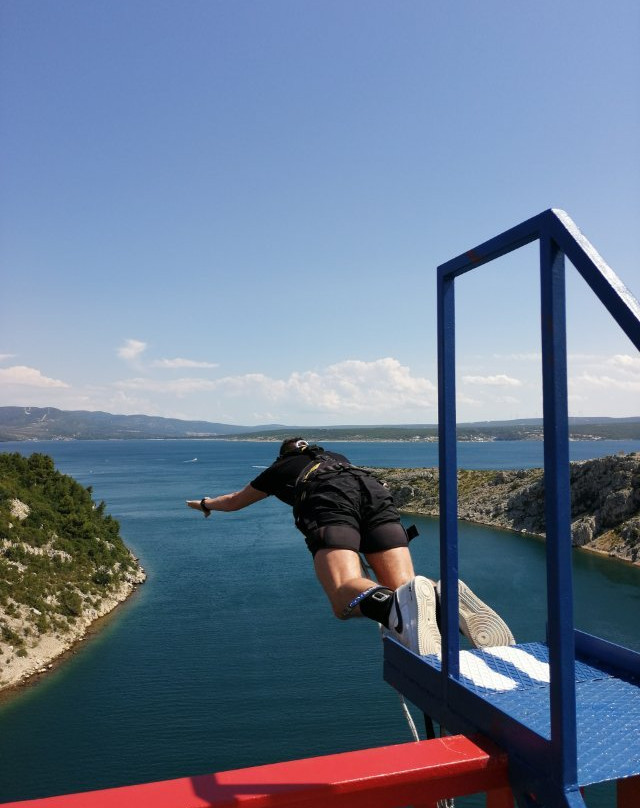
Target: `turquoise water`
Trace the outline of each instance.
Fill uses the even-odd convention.
[[[51,453],[59,469],[93,488],[95,499],[105,499],[110,513],[120,520],[123,538],[146,568],[149,581],[59,668],[0,707],[0,802],[175,777],[411,740],[396,694],[381,680],[382,654],[376,628],[370,621],[335,621],[313,574],[310,557],[285,505],[271,499],[235,514],[217,514],[207,520],[184,507],[184,500],[240,488],[272,460],[277,446],[265,443],[144,441],[2,444],[1,450]],[[519,641],[544,638],[544,547],[541,541],[468,524],[461,529],[461,575],[505,616]],[[575,554],[576,626],[630,647],[639,648],[640,569],[583,552]],[[354,462],[382,466],[437,466],[437,447],[431,444],[361,443],[326,445],[346,452]],[[460,466],[479,468],[541,466],[541,443],[524,443],[460,444]],[[422,535],[411,544],[418,571],[437,577],[437,520],[415,519]],[[573,459],[640,449],[640,442],[572,443]]]

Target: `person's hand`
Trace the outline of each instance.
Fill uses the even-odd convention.
[[[192,508],[201,512],[204,514],[205,518],[207,518],[211,515],[211,511],[204,511],[201,505],[201,500],[187,500],[186,503],[188,507]]]

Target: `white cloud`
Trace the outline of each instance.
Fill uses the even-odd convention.
[[[466,405],[474,408],[482,405],[484,403],[477,399],[472,398],[456,390],[456,403],[458,407],[461,405]]]
[[[72,386],[46,377],[34,369],[5,369],[0,377],[24,386],[5,387],[11,402],[22,406],[27,383],[32,386],[27,403],[34,406],[58,406],[64,409],[82,408],[122,413],[138,412],[170,416],[175,415],[178,402],[181,416],[244,423],[267,420],[293,423],[396,422],[435,419],[436,388],[429,379],[414,375],[409,368],[391,357],[373,361],[347,360],[319,369],[296,371],[282,378],[260,373],[251,373],[213,378],[193,374],[170,379],[152,375],[150,368],[131,377],[98,386]],[[145,343],[129,341],[122,347],[128,359],[135,367],[135,358],[144,351]],[[269,413],[268,417],[256,418],[258,413]],[[45,389],[34,390],[34,385]]]
[[[572,395],[581,395],[592,398],[599,390],[609,395],[615,391],[615,404],[617,409],[624,400],[624,394],[634,394],[640,391],[640,357],[623,354],[618,354],[608,357],[598,357],[598,361],[581,372],[570,377],[569,384]],[[634,405],[632,396],[630,397],[628,410],[632,413],[637,413],[638,403],[637,398]],[[610,405],[614,405],[614,401],[610,399]]]
[[[640,374],[640,357],[634,357],[627,355],[616,354],[609,359],[609,364],[614,367],[619,371],[625,374],[631,373],[634,374]]]
[[[600,363],[604,361],[603,355],[599,354],[593,354],[579,353],[573,352],[568,354],[567,358],[569,362],[593,364],[594,363]]]
[[[147,343],[133,339],[127,339],[122,347],[120,347],[117,352],[119,357],[127,361],[136,361],[147,348]]]
[[[152,367],[167,368],[167,369],[186,368],[214,368],[218,367],[218,364],[209,362],[192,360],[178,357],[173,359],[160,359],[152,362]]]
[[[527,361],[525,362],[534,361],[541,362],[542,356],[541,352],[531,352],[527,353],[518,353],[504,354],[494,353],[492,358],[507,361]]]
[[[209,380],[196,378],[184,378],[166,381],[143,377],[139,377],[126,380],[119,381],[115,383],[115,387],[121,390],[129,390],[142,391],[161,394],[171,394],[182,397],[191,393],[216,389],[217,382]]]
[[[45,388],[67,388],[70,386],[62,381],[44,376],[39,370],[25,366],[14,366],[0,369],[0,381],[6,384],[26,387]]]
[[[605,375],[599,376],[585,373],[571,380],[573,384],[578,385],[582,383],[599,388],[605,388],[623,391],[636,391],[640,392],[640,378],[636,379],[620,379]]]
[[[295,371],[282,376],[257,372],[222,376],[208,368],[180,371],[176,360],[174,373],[148,363],[131,372],[129,378],[92,385],[74,384],[46,376],[40,370],[22,366],[0,369],[3,404],[59,407],[63,409],[86,409],[122,413],[141,413],[242,424],[273,422],[307,424],[434,422],[436,418],[437,390],[428,377],[412,373],[411,368],[390,357],[370,361],[349,359],[327,366]],[[622,416],[639,415],[640,363],[634,356],[602,355],[596,364],[581,367],[570,377],[569,390],[573,414]],[[459,421],[533,416],[539,413],[540,382],[519,373],[520,379],[506,373],[491,375],[477,367],[462,377],[457,396]],[[129,340],[123,347],[129,349],[130,365],[136,367],[136,358],[143,354],[147,344]]]
[[[505,374],[496,374],[498,375],[480,376],[474,376],[466,375],[462,377],[462,381],[466,384],[474,385],[495,386],[518,387],[523,385],[522,381],[516,378],[510,377]]]
[[[413,376],[409,368],[393,358],[384,358],[374,361],[348,360],[332,365],[320,372],[293,373],[286,382],[280,384],[272,392],[287,397],[292,396],[311,410],[335,413],[392,413],[431,407],[436,401],[436,388],[428,379]]]
[[[15,357],[15,354],[0,354],[0,362],[2,362],[6,361]]]
[[[183,397],[196,392],[214,391],[225,399],[241,399],[245,402],[262,403],[265,410],[282,413],[275,417],[291,419],[294,412],[342,415],[346,418],[351,415],[396,417],[400,421],[407,411],[423,410],[434,405],[436,398],[436,387],[427,379],[413,376],[409,369],[391,357],[373,361],[346,360],[318,371],[293,372],[287,379],[278,379],[259,373],[223,377],[215,380],[196,378],[184,378],[166,381],[140,377],[121,381],[116,385],[119,389],[151,392]]]

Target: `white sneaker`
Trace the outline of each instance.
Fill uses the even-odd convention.
[[[434,583],[423,576],[416,576],[414,579],[398,588],[394,593],[389,619],[388,633],[412,651],[422,656],[429,655],[441,655],[441,639],[436,619],[436,595]]]
[[[459,627],[462,632],[476,648],[482,648],[514,645],[515,641],[513,635],[503,619],[477,596],[472,591],[463,581],[459,580]],[[441,597],[441,581],[437,585],[437,596]]]

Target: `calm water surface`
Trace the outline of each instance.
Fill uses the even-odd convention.
[[[275,457],[276,445],[250,442],[144,441],[2,444],[1,451],[44,452],[53,456],[59,469],[94,489],[94,498],[106,500],[109,512],[120,521],[122,536],[146,568],[149,581],[58,669],[0,706],[0,802],[175,777],[411,740],[394,691],[383,682],[381,644],[371,621],[335,621],[315,579],[304,541],[294,528],[288,508],[272,498],[235,514],[217,514],[207,520],[184,507],[184,500],[241,488]],[[544,544],[537,540],[478,526],[461,526],[460,574],[504,615],[519,641],[543,639],[545,628]],[[640,568],[584,553],[574,554],[577,627],[637,649],[640,645],[637,626],[640,601]],[[382,466],[437,466],[437,447],[430,443],[325,444],[345,452],[357,463]],[[459,465],[470,468],[516,468],[542,465],[541,442],[460,444]],[[419,572],[437,577],[437,520],[417,519],[421,535],[411,546]],[[571,443],[572,459],[640,450],[640,441]],[[611,805],[609,794],[595,795],[595,806]]]

